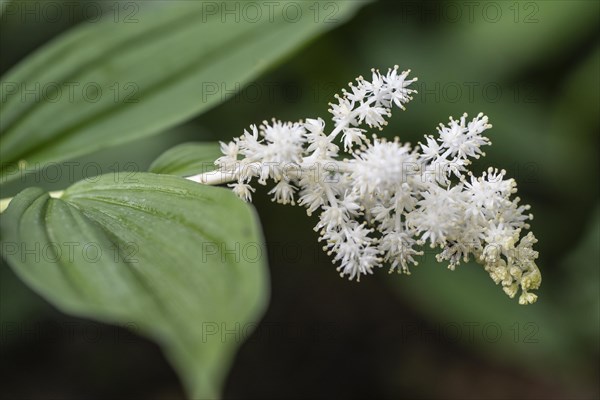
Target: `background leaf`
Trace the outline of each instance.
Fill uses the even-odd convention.
[[[168,150],[159,156],[149,167],[149,171],[154,173],[174,175],[183,177],[190,176],[214,170],[215,168],[214,161],[222,155],[219,143],[214,142],[212,143],[186,143],[178,145]]]
[[[35,290],[65,312],[132,327],[160,343],[193,397],[212,398],[218,394],[235,349],[252,330],[265,308],[269,292],[260,229],[252,209],[227,190],[199,185],[177,177],[149,174],[140,174],[128,179],[106,174],[92,182],[84,181],[69,188],[61,199],[52,199],[41,189],[29,188],[16,197],[0,220],[3,253],[19,276]]]
[[[169,1],[128,2],[123,6],[130,12],[117,23],[111,17],[97,23],[84,23],[62,35],[11,70],[1,79],[3,116],[0,122],[0,157],[3,161],[0,177],[2,182],[19,177],[18,169],[33,165],[45,166],[50,162],[63,160],[162,131],[218,104],[284,56],[318,34],[349,18],[365,1],[347,1],[331,2],[333,14],[317,18],[310,10],[311,2],[277,2],[282,9],[289,3],[299,10],[296,18],[282,12],[273,13],[273,18],[245,19],[240,20],[221,18],[223,13],[217,8],[226,6],[225,2]]]

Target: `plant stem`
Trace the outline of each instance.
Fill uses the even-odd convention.
[[[261,163],[257,162],[242,166],[241,166],[230,172],[224,172],[220,170],[211,171],[205,173],[187,177],[185,179],[203,184],[216,186],[235,181],[238,177],[237,176],[243,168],[261,168]],[[343,164],[345,163],[339,161],[335,163],[330,162],[326,165],[321,166],[326,170],[332,172],[339,172],[344,170],[348,167]],[[13,198],[8,198],[0,199],[0,213],[4,212],[8,207]],[[65,190],[53,191],[49,192],[49,196],[53,198],[61,198]],[[297,178],[302,176],[303,171],[290,171],[289,174]]]

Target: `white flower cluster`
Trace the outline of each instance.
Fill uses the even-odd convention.
[[[309,215],[318,211],[319,220],[316,226],[325,249],[339,265],[340,275],[358,279],[385,264],[392,270],[409,274],[409,266],[417,263],[415,257],[423,254],[422,245],[440,249],[436,259],[448,262],[450,270],[473,256],[512,299],[521,288],[519,304],[533,303],[538,297],[530,291],[540,287],[541,275],[535,263],[538,253],[531,248],[536,240],[531,232],[521,238],[522,231],[529,228],[529,206],[519,204],[514,180],[505,178],[506,172],[491,168],[480,177],[473,176],[467,168],[472,159],[484,155],[481,147],[491,143],[482,133],[491,127],[483,113],[468,121],[466,114],[457,120],[451,118],[447,125],[439,124],[437,136],[428,136],[417,147],[368,135],[366,128],[383,129],[394,105],[403,109],[415,91],[409,88],[416,78],[408,79],[409,70],[399,73],[397,66],[383,74],[373,69],[371,81],[360,77],[331,104],[334,126],[330,133],[326,133],[325,123],[321,118],[295,122],[265,121],[259,126],[252,126],[240,137],[222,146],[223,156],[215,162],[221,169],[198,180],[202,182],[222,183],[230,180],[234,192],[246,201],[251,201],[254,180],[264,186],[269,180],[275,184],[271,192],[274,201],[285,204],[297,202],[306,208]],[[339,141],[347,155],[342,159]]]

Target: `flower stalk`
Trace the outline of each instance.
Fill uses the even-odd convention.
[[[492,127],[483,113],[469,120],[467,114],[438,126],[436,135],[428,135],[416,146],[367,134],[368,129],[383,129],[395,106],[403,110],[415,91],[409,87],[417,78],[408,78],[410,71],[399,72],[397,65],[384,74],[372,69],[372,80],[358,78],[329,105],[334,127],[328,134],[323,119],[308,119],[295,122],[265,121],[259,126],[253,125],[241,136],[228,143],[221,143],[222,157],[215,161],[218,170],[187,178],[205,184],[228,184],[244,201],[251,201],[256,182],[260,185],[275,184],[270,191],[274,201],[284,204],[298,204],[306,208],[308,214],[319,213],[316,228],[324,249],[336,262],[341,276],[358,280],[386,264],[391,271],[409,274],[426,245],[439,251],[435,258],[453,270],[461,263],[473,259],[482,265],[496,284],[501,284],[506,294],[512,298],[520,291],[519,304],[535,303],[537,296],[531,292],[540,286],[541,275],[535,261],[539,254],[531,248],[537,241],[531,232],[521,235],[530,227],[527,221],[532,219],[528,205],[521,205],[514,180],[506,177],[506,171],[490,168],[477,178],[468,168],[472,160],[485,155],[482,148],[492,143],[483,133]]]

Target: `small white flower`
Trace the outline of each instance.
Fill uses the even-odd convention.
[[[351,151],[355,145],[361,145],[368,141],[365,134],[364,135],[365,130],[358,128],[345,128],[342,135],[343,143],[345,151]]]
[[[374,140],[373,144],[360,154],[355,155],[355,159],[351,161],[352,169],[352,178],[357,187],[358,191],[363,195],[368,192],[372,194],[376,192],[381,193],[391,191],[395,191],[397,187],[407,180],[407,174],[411,173],[411,167],[416,166],[417,160],[410,153],[410,148],[409,144],[401,145],[398,141],[388,142],[384,140]]]
[[[443,148],[447,149],[446,153],[453,157],[457,157],[462,159],[473,158],[479,158],[480,155],[484,155],[480,148],[481,146],[490,144],[488,138],[481,136],[482,132],[492,127],[488,122],[488,117],[480,113],[477,117],[467,124],[466,122],[467,114],[463,114],[459,121],[450,118],[450,123],[446,126],[440,124],[438,130]]]
[[[393,230],[382,237],[380,247],[384,254],[383,261],[390,263],[390,273],[396,269],[398,273],[410,274],[409,264],[418,265],[418,263],[414,258],[414,256],[418,256],[423,254],[423,251],[416,250],[417,242],[411,232]]]
[[[243,201],[250,202],[252,199],[252,193],[256,190],[249,185],[249,184],[237,182],[238,183],[229,184],[228,186],[232,188],[234,193],[240,197]]]
[[[336,99],[338,100],[338,104],[330,103],[331,109],[330,107],[329,111],[333,116],[333,121],[338,125],[342,124],[347,125],[351,124],[354,125],[356,124],[356,117],[353,116],[353,111],[355,100],[351,100],[347,97],[341,97],[338,95],[336,95]]]
[[[274,195],[273,200],[278,203],[295,205],[294,196],[295,187],[291,185],[286,181],[281,180],[269,193]]]
[[[235,167],[238,159],[239,147],[236,142],[230,142],[228,143],[220,142],[220,147],[221,151],[224,155],[216,160],[215,163],[217,165],[223,165],[229,168]]]
[[[349,280],[357,279],[359,282],[361,275],[371,274],[374,267],[380,266],[381,262],[379,255],[380,250],[376,246],[376,240],[369,235],[373,230],[367,229],[363,224],[359,224],[354,220],[340,231],[341,235],[334,231],[327,232],[322,238],[328,241],[327,247],[331,249],[334,254],[334,261],[340,261],[340,265],[337,269],[342,277],[347,275]]]

